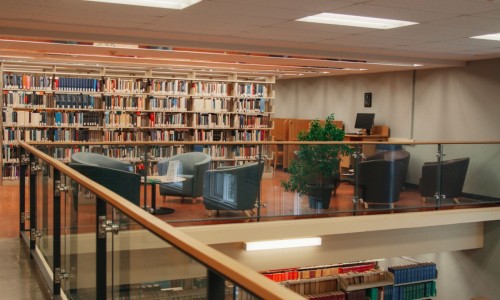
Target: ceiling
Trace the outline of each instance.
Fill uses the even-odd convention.
[[[263,74],[275,73],[278,77],[321,76],[381,72],[415,69],[461,66],[468,61],[500,57],[500,42],[474,39],[468,37],[500,32],[500,0],[239,0],[205,0],[181,11],[125,5],[108,4],[78,0],[2,0],[0,12],[0,60],[28,60],[54,62],[84,61],[90,63],[136,65],[142,67],[170,67],[175,69],[214,70],[225,72],[255,72]],[[330,25],[324,25],[294,21],[299,18],[322,12],[327,12],[412,21],[420,24],[393,29],[382,30]],[[128,44],[141,45],[136,49],[125,49],[115,44]],[[114,44],[107,47],[94,47],[91,42]]]

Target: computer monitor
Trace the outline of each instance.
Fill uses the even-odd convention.
[[[355,123],[355,128],[360,129],[364,129],[366,130],[366,134],[370,135],[370,131],[374,124],[374,120],[375,114],[373,113],[357,113],[357,115]]]

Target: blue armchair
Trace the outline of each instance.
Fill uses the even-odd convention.
[[[184,153],[165,159],[158,161],[158,175],[163,176],[167,174],[168,166],[170,161],[179,161],[179,173],[177,176],[184,178],[184,181],[171,183],[163,183],[159,184],[160,195],[165,196],[169,195],[174,196],[189,197],[193,198],[193,202],[195,202],[197,197],[203,196],[203,181],[205,172],[210,168],[211,156],[201,152],[187,152],[189,153]]]
[[[221,210],[240,210],[249,216],[253,213],[252,209],[256,206],[256,201],[260,192],[260,186],[263,170],[263,165],[256,163],[249,163],[241,166],[219,168],[215,170],[210,170],[205,173],[205,182],[203,194],[203,202],[209,216],[211,216],[211,211],[216,209],[217,213]]]

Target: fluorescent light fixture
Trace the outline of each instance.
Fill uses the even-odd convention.
[[[312,237],[310,238],[300,238],[296,239],[276,240],[262,241],[250,242],[245,242],[245,251],[254,251],[275,249],[294,248],[300,247],[317,246],[321,245],[322,241],[320,237]]]
[[[328,13],[322,13],[298,19],[297,21],[318,23],[335,25],[348,26],[361,27],[366,28],[385,29],[389,29],[406,26],[413,25],[419,23],[397,20],[387,19],[368,17],[340,14]]]
[[[470,37],[476,39],[492,40],[496,41],[500,41],[500,33],[497,33],[493,34],[489,34],[476,36]]]
[[[107,43],[93,43],[93,46],[96,47],[114,48],[129,49],[138,49],[139,47],[139,45],[129,44],[125,44]]]
[[[176,9],[180,10],[188,7],[197,3],[202,0],[87,0],[85,1],[99,2],[116,4],[120,4],[140,6],[171,9]]]

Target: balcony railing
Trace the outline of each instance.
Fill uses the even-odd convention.
[[[231,222],[266,221],[301,218],[352,216],[396,212],[437,210],[441,209],[498,206],[500,202],[500,188],[498,184],[500,157],[500,141],[482,142],[404,142],[398,143],[344,142],[247,142],[243,149],[240,142],[223,143],[219,142],[111,143],[81,143],[74,145],[59,143],[20,143],[22,157],[20,170],[21,228],[40,262],[48,266],[47,278],[52,284],[54,294],[63,293],[73,299],[133,297],[139,295],[156,299],[160,296],[189,294],[212,299],[240,299],[243,295],[265,299],[292,298],[298,296],[262,277],[257,273],[170,226]],[[167,195],[165,201],[158,192],[158,185],[179,183],[162,183],[149,180],[158,173],[157,161],[176,153],[181,147],[209,153],[213,159],[204,178],[202,196],[189,201],[177,195]],[[136,204],[102,186],[66,165],[72,153],[81,151],[95,152],[129,161],[142,176],[142,183],[137,182],[140,195]],[[349,152],[335,157],[340,159],[330,180],[335,192],[327,193],[326,204],[308,190],[300,192],[287,191],[284,187],[302,158],[322,147],[336,147],[340,145],[348,147]],[[243,167],[230,167],[241,163],[257,163],[257,172],[239,173]],[[255,196],[250,196],[251,205],[240,209],[236,202],[255,191]],[[326,164],[318,158],[316,163],[308,163],[312,170]],[[316,183],[325,179],[310,175],[307,184]],[[221,147],[231,150],[231,154],[219,155]],[[160,214],[159,206],[168,206],[167,214]]]

